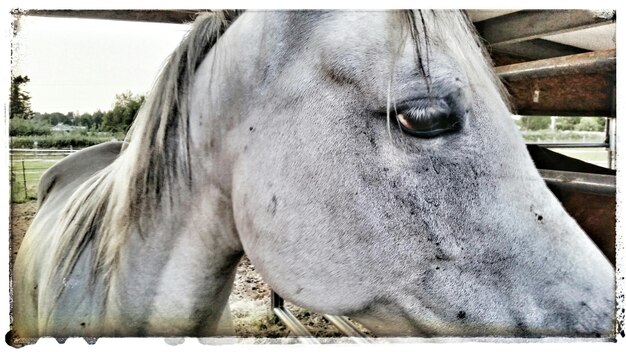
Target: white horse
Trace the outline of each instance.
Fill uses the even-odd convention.
[[[18,337],[63,336],[209,336],[215,333],[226,306],[238,261],[244,252],[275,291],[288,300],[313,311],[352,317],[380,336],[614,336],[614,270],[609,262],[560,205],[538,174],[511,119],[502,89],[464,13],[453,11],[325,12],[216,12],[200,16],[170,60],[138,116],[117,159],[118,143],[82,150],[58,164],[43,177],[41,207],[21,246],[13,274],[13,331]]]

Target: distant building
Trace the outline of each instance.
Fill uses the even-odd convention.
[[[72,126],[61,123],[59,123],[55,126],[51,127],[50,131],[55,132],[70,132],[74,130],[82,130],[87,128],[83,126]]]

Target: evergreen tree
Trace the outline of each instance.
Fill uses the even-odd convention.
[[[27,76],[23,76],[19,75],[12,78],[10,96],[10,118],[18,118],[29,119],[35,114],[31,111],[30,96],[27,92],[23,91],[22,86],[29,82],[31,80]]]

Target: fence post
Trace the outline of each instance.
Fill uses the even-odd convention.
[[[22,168],[23,180],[24,186],[25,200],[28,200],[27,187],[25,172],[25,163],[23,159],[22,161]]]
[[[9,152],[10,162],[10,186],[11,192],[10,190],[11,198],[11,203],[13,203],[15,198],[15,196],[13,190],[13,185],[16,180],[15,170],[13,160],[13,153],[11,152]]]

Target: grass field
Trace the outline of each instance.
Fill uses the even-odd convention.
[[[12,202],[24,202],[32,199],[36,199],[37,193],[37,187],[42,174],[56,162],[64,157],[63,155],[42,155],[35,158],[31,155],[20,153],[12,153],[11,158],[11,198]]]

